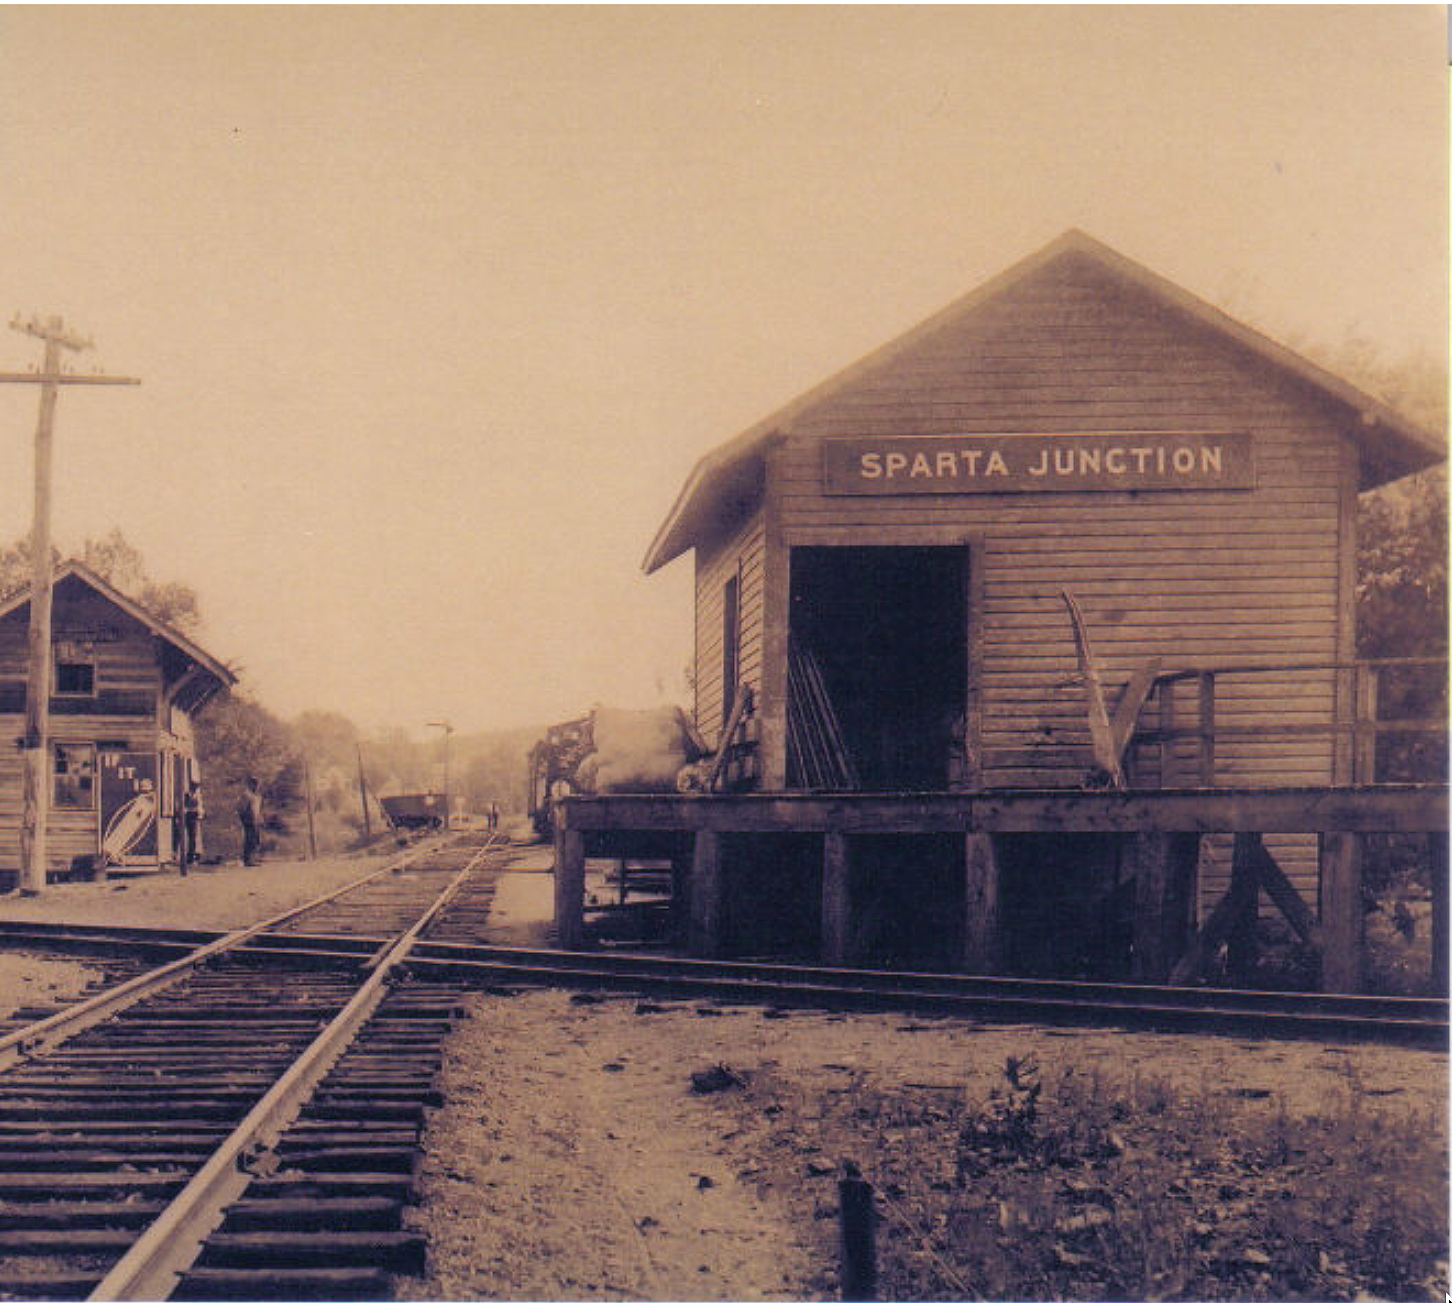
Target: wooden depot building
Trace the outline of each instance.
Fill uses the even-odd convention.
[[[1072,231],[703,458],[691,474],[644,558],[649,573],[694,550],[696,581],[695,722],[727,747],[720,793],[573,797],[562,812],[558,923],[566,944],[584,940],[577,870],[584,856],[654,846],[675,855],[682,928],[696,954],[815,953],[825,960],[1164,979],[1225,934],[1224,912],[1253,917],[1263,891],[1327,955],[1327,982],[1354,987],[1328,937],[1358,926],[1349,902],[1360,831],[1445,829],[1445,789],[1373,794],[1358,709],[1376,672],[1354,658],[1357,494],[1432,465],[1446,454],[1440,442],[1373,398],[1084,234]]]
[[[76,560],[60,565],[54,574],[49,728],[51,785],[47,842],[50,874],[91,873],[110,867],[144,871],[179,858],[179,805],[187,782],[198,777],[192,718],[213,697],[237,681],[227,667]],[[0,883],[20,877],[21,753],[26,708],[29,588],[0,605],[0,737],[9,721],[10,745],[0,744]]]

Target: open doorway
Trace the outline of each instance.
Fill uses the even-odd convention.
[[[920,791],[944,790],[963,784],[965,715],[967,695],[968,548],[967,547],[801,547],[792,549],[787,786],[797,788]]]

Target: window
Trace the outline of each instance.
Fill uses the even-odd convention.
[[[726,726],[735,703],[737,693],[739,672],[739,575],[730,578],[724,586],[723,601],[722,728]]]
[[[58,696],[95,696],[95,652],[89,647],[71,642],[56,642],[55,647],[54,684],[54,694]]]
[[[54,783],[53,805],[55,809],[88,810],[95,808],[96,747],[89,743],[57,743],[54,747],[53,779]]]

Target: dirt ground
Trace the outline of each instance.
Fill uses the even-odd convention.
[[[447,1044],[443,1105],[430,1120],[416,1223],[431,1239],[429,1275],[400,1285],[409,1298],[690,1299],[822,1298],[836,1295],[836,1177],[842,1160],[856,1161],[868,1176],[903,1135],[891,1127],[842,1130],[829,1103],[870,1091],[927,1100],[940,1093],[987,1100],[1009,1057],[1035,1056],[1047,1081],[1068,1065],[1122,1084],[1149,1077],[1232,1099],[1237,1108],[1310,1112],[1353,1083],[1369,1107],[1426,1114],[1441,1128],[1447,1101],[1446,1057],[1426,1051],[976,1024],[962,1019],[924,1021],[899,1015],[846,1015],[542,992],[468,996],[469,1017]],[[383,863],[375,856],[209,868],[182,880],[173,873],[122,882],[64,885],[35,898],[0,897],[0,917],[223,928],[254,922]],[[546,851],[529,853],[500,878],[487,940],[509,945],[542,944],[548,930],[552,884]],[[90,978],[84,963],[0,958],[0,1010],[45,1003]],[[691,1075],[724,1067],[730,1089],[696,1094]],[[930,1177],[949,1158],[937,1152],[912,1156]]]
[[[826,1099],[863,1090],[928,1098],[940,1092],[987,1100],[1009,1057],[1035,1056],[1047,1081],[1069,1065],[1121,1085],[1152,1076],[1194,1094],[1206,1089],[1247,1109],[1312,1111],[1356,1081],[1365,1098],[1385,1107],[1440,1116],[1447,1097],[1443,1057],[1392,1048],[1239,1042],[1224,1038],[980,1025],[957,1019],[926,1022],[890,1014],[854,1016],[573,997],[563,991],[471,998],[471,1018],[449,1043],[445,1074],[446,1105],[431,1121],[419,1221],[431,1234],[430,1274],[411,1298],[807,1299],[836,1296],[836,1176],[844,1159],[867,1172],[902,1133],[825,1126],[826,1110],[800,1112],[762,1101]],[[691,1075],[722,1065],[749,1089],[694,1094]],[[950,1175],[950,1155],[922,1154],[920,1162]]]

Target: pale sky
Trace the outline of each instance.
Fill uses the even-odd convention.
[[[591,706],[683,701],[692,627],[690,560],[645,579],[638,563],[697,457],[1074,225],[1262,328],[1330,343],[1361,335],[1395,356],[1446,351],[1447,45],[1442,7],[426,8],[0,8],[0,316],[59,313],[98,343],[78,364],[141,377],[142,387],[64,390],[57,417],[55,528],[63,552],[117,525],[146,555],[153,578],[186,581],[200,593],[208,650],[243,667],[247,689],[284,717],[314,707],[416,731],[443,717],[462,730],[550,723]],[[35,388],[0,385],[0,543],[29,531]],[[0,371],[39,361],[37,342],[0,329]]]

